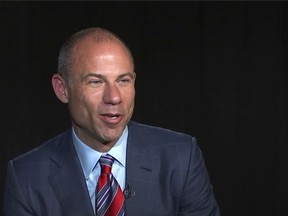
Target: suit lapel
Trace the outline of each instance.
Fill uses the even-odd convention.
[[[68,216],[90,216],[94,215],[89,195],[84,177],[81,166],[74,148],[71,137],[71,133],[67,133],[66,137],[59,142],[61,142],[59,151],[58,151],[50,158],[59,165],[59,171],[49,177],[49,180],[52,186],[59,201],[60,205],[62,209],[63,215]]]
[[[147,143],[145,143],[145,137],[141,137],[140,133],[137,130],[137,126],[133,122],[129,124],[129,134],[127,146],[126,177],[126,190],[129,184],[130,186],[130,191],[134,193],[127,197],[125,202],[127,215],[137,215],[140,211],[142,216],[150,214],[147,211],[151,205],[152,200],[150,199],[153,194],[153,183],[157,177],[159,170],[160,166],[159,159],[154,156],[147,153]]]

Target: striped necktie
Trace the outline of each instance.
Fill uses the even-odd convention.
[[[124,210],[124,197],[121,189],[117,181],[114,177],[111,172],[111,168],[114,161],[113,157],[107,154],[108,155],[102,155],[99,160],[99,161],[101,168],[101,173],[98,180],[96,191],[96,215],[99,216],[123,216],[125,215]]]

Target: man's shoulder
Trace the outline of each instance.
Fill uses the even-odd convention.
[[[43,161],[49,158],[52,154],[59,149],[64,147],[66,142],[68,138],[69,139],[70,130],[68,130],[51,138],[44,142],[38,146],[20,155],[13,159],[14,164],[21,164],[28,163],[34,161],[39,161],[37,162]]]
[[[169,157],[174,157],[174,155],[181,155],[182,158],[188,160],[191,156],[192,153],[195,154],[200,152],[198,146],[197,141],[195,137],[191,135],[162,127],[144,124],[134,122],[130,122],[128,126],[129,126],[128,145],[131,151],[140,152],[150,157],[153,155],[156,157],[161,157],[164,161],[169,159]]]
[[[151,125],[139,123],[132,121],[130,121],[128,127],[129,125],[129,133],[133,136],[141,137],[147,139],[152,139],[165,142],[179,142],[184,141],[182,142],[188,141],[190,142],[196,138],[192,135],[162,127]]]

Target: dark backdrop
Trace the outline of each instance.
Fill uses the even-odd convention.
[[[133,119],[140,122],[168,128],[195,135],[204,156],[218,202],[223,216],[288,216],[287,179],[287,115],[287,61],[288,53],[287,40],[288,4],[284,2],[132,2],[115,2],[0,2],[0,53],[1,143],[0,193],[2,202],[7,162],[14,157],[36,146],[67,128],[70,122],[65,105],[61,104],[55,97],[50,83],[51,75],[56,71],[58,50],[63,41],[74,32],[90,26],[99,26],[107,28],[120,35],[130,47],[135,59],[137,76],[136,87],[137,92],[135,113]]]

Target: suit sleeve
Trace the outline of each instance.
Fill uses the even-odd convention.
[[[8,167],[6,181],[5,185],[4,202],[4,209],[3,207],[4,212],[4,216],[30,216],[34,215],[35,216],[32,211],[27,202],[27,201],[24,196],[23,189],[20,185],[19,182],[20,181],[17,177],[15,169],[13,164],[13,160],[8,163]]]
[[[187,179],[183,191],[181,200],[180,205],[179,216],[220,216],[218,205],[214,197],[213,189],[208,174],[201,151],[196,143],[196,139],[192,138],[192,145],[191,149],[189,166],[187,174]]]

